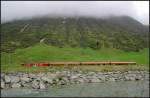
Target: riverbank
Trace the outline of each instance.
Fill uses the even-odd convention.
[[[106,72],[101,72],[87,71],[75,70],[77,71],[67,70],[63,70],[61,71],[50,72],[32,73],[25,73],[21,72],[15,73],[1,73],[1,89],[18,88],[22,88],[39,89],[46,89],[51,86],[62,85],[67,85],[85,83],[99,83],[109,81],[115,81],[113,82],[122,81],[135,81],[144,80],[149,81],[149,72],[147,71],[124,71]]]

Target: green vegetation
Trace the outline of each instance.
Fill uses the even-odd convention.
[[[146,70],[148,69],[149,59],[149,53],[148,48],[146,48],[138,52],[128,52],[111,48],[103,48],[99,50],[94,50],[90,48],[80,48],[76,47],[74,48],[67,46],[66,46],[62,48],[57,47],[44,44],[45,43],[38,43],[40,44],[36,44],[35,46],[22,49],[18,49],[13,53],[9,54],[9,53],[2,52],[1,57],[1,65],[2,71],[6,72],[17,71],[27,71],[31,72],[40,70],[41,71],[47,71],[52,69],[48,67],[34,67],[30,68],[22,67],[21,64],[24,63],[36,63],[41,62],[60,61],[133,61],[137,62],[137,65],[133,65],[117,66],[82,66],[78,67],[81,68],[83,70],[87,70],[104,71],[123,70]],[[9,57],[11,54],[11,61],[8,60],[10,60]],[[8,63],[10,62],[11,64]],[[60,69],[62,68],[61,66]]]
[[[103,19],[84,17],[72,18],[62,18],[58,17],[54,18],[44,17],[25,20],[19,20],[1,24],[1,65],[2,71],[7,72],[16,71],[14,72],[23,71],[27,71],[32,72],[41,70],[46,71],[57,69],[64,69],[61,67],[57,68],[39,67],[26,68],[21,66],[22,63],[36,63],[40,62],[61,61],[133,61],[137,62],[137,65],[117,66],[100,66],[102,67],[94,66],[87,66],[77,67],[83,70],[107,71],[118,70],[147,70],[149,63],[149,53],[148,49],[149,45],[149,27],[142,24],[128,16],[122,16],[120,17],[111,17]]]
[[[11,52],[15,51],[15,49],[25,48],[26,47],[30,47],[42,41],[43,42],[48,45],[56,46],[58,47],[62,47],[66,46],[88,48],[88,47],[94,49],[108,48],[112,48],[119,49],[127,51],[135,51],[137,52],[145,48],[148,48],[148,38],[149,30],[148,26],[145,26],[130,17],[124,16],[122,17],[112,17],[104,19],[86,18],[81,17],[79,18],[50,18],[46,17],[29,19],[30,20],[20,20],[2,24],[1,27],[1,50],[4,52]],[[24,30],[22,29],[25,28]]]

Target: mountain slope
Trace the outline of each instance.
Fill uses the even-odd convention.
[[[145,26],[130,17],[126,16],[121,16],[123,17],[112,17],[104,19],[88,18],[81,17],[79,18],[47,18],[49,17],[36,18],[25,20],[20,20],[7,23],[1,25],[1,40],[2,44],[1,45],[2,51],[9,52],[13,51],[17,48],[21,48],[28,47],[40,42],[47,43],[45,44],[61,47],[68,46],[68,45],[72,47],[89,47],[94,49],[109,48],[113,48],[125,50],[130,51],[138,51],[141,49],[148,47],[148,39],[149,29]]]

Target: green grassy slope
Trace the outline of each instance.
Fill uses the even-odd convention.
[[[23,49],[19,49],[14,52],[16,53],[11,54],[11,64],[9,64],[9,54],[5,53],[2,53],[1,58],[2,71],[10,70],[14,70],[22,65],[19,64],[24,63],[32,63],[42,62],[59,61],[134,61],[138,63],[138,65],[143,66],[141,65],[145,66],[148,65],[149,61],[148,49],[145,49],[139,52],[127,52],[119,50],[107,49],[95,50],[88,48],[82,49],[84,48],[74,48],[68,47],[60,48],[52,46],[49,46],[41,43],[36,45],[35,46]],[[8,67],[9,65],[9,69]]]
[[[67,19],[59,18],[53,18],[47,17],[35,18],[27,20],[20,20],[14,21],[7,23],[1,24],[1,51],[5,52],[9,52],[14,51],[17,49],[29,47],[34,45],[42,41],[48,45],[63,47],[63,46],[68,45],[74,47],[89,47],[95,49],[108,48],[112,48],[129,51],[138,51],[143,49],[149,47],[149,39],[148,34],[149,36],[149,30],[148,26],[143,25],[134,19],[130,17],[124,16],[120,17],[111,17],[103,19],[99,18],[87,18],[83,17],[77,18],[65,18]],[[21,30],[25,27],[27,28],[23,30],[24,31]]]
[[[14,53],[13,53],[11,57],[12,59],[12,63],[16,64],[23,63],[41,62],[56,61],[135,61],[139,64],[148,64],[148,49],[145,49],[139,52],[127,52],[119,50],[107,49],[95,50],[88,48],[82,49],[84,48],[74,48],[68,47],[60,48],[52,46],[49,46],[45,44],[37,44],[35,46],[23,49],[19,49]],[[2,53],[2,64],[6,64],[7,65],[9,61],[9,55],[6,53]]]

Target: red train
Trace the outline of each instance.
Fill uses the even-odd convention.
[[[35,66],[49,66],[51,64],[45,63],[38,63],[34,64],[22,64],[22,66],[30,67]]]
[[[52,66],[65,65],[130,65],[128,64],[133,65],[137,64],[135,63],[137,62],[52,62],[50,63],[36,63],[32,64],[34,63],[28,64],[23,64],[21,65],[29,67],[36,66],[47,66],[54,65]]]

